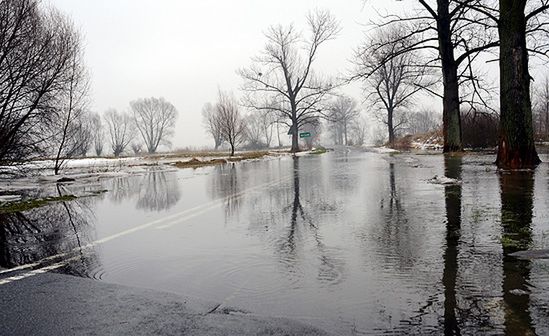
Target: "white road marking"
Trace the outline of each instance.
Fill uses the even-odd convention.
[[[4,285],[9,283],[27,278],[37,275],[66,266],[69,262],[77,260],[81,258],[81,256],[77,256],[63,261],[28,272],[23,274],[2,279],[0,279],[0,285]]]
[[[174,220],[166,225],[159,226],[160,229],[165,229],[177,224],[179,224],[209,211],[214,208],[221,206],[223,202],[231,199],[243,197],[247,193],[256,190],[276,185],[290,178],[289,174],[277,180],[255,186],[234,194],[199,205],[151,222],[99,239],[80,247],[75,248],[68,252],[61,253],[47,257],[32,263],[18,266],[10,269],[0,270],[0,275],[4,274],[36,267],[46,262],[65,257],[75,252],[80,252],[123,236],[146,229],[155,225],[160,224]],[[0,280],[0,285],[2,285],[60,268],[68,264],[68,262],[79,259],[82,256],[77,256],[51,265],[38,268],[25,274],[6,278]],[[185,214],[190,214],[182,218]]]

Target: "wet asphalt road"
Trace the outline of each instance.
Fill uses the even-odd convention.
[[[494,170],[492,156],[473,154],[449,158],[441,155],[379,154],[342,149],[328,154],[250,162],[206,168],[147,172],[134,176],[71,184],[41,192],[45,195],[68,194],[86,195],[98,190],[108,190],[96,197],[85,197],[19,214],[0,215],[0,273],[0,316],[11,334],[187,334],[193,335],[318,334],[322,330],[335,335],[438,334],[544,334],[549,332],[549,268],[546,259],[519,260],[510,256],[518,250],[549,248],[548,164],[542,164],[535,173],[503,174]],[[459,184],[441,185],[428,182],[436,175],[462,180]]]
[[[213,335],[325,335],[324,332],[291,320],[226,314],[222,312],[210,313],[218,304],[186,299],[175,294],[102,283],[88,279],[58,274],[47,273],[11,283],[0,287],[0,318],[1,324],[0,335]]]

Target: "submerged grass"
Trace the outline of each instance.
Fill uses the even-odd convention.
[[[316,155],[323,154],[327,152],[327,149],[323,147],[318,147],[320,148],[317,148],[310,152],[310,154]]]
[[[60,202],[71,201],[77,199],[77,197],[73,195],[63,195],[65,196],[51,197],[15,202],[11,202],[4,204],[0,205],[0,214],[14,213],[19,212],[27,211],[36,208],[42,207],[47,205],[51,203]]]
[[[230,162],[238,162],[248,160],[259,159],[269,155],[269,152],[243,152],[245,153],[240,153],[235,156],[224,159],[220,158],[207,160],[200,160],[195,157],[188,161],[178,161],[173,164],[179,168],[195,168],[207,166],[219,165],[224,164]]]

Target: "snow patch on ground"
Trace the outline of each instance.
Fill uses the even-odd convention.
[[[461,181],[457,179],[450,178],[443,176],[441,177],[437,175],[436,174],[433,178],[428,180],[428,182],[433,184],[448,185],[456,185],[461,184]]]
[[[395,149],[389,148],[384,146],[380,147],[377,147],[365,146],[364,149],[370,152],[378,153],[379,154],[383,154],[400,153],[400,151]]]

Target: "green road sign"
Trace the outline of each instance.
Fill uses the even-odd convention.
[[[309,132],[303,132],[299,134],[300,136],[300,138],[304,138],[311,137],[311,133]]]

